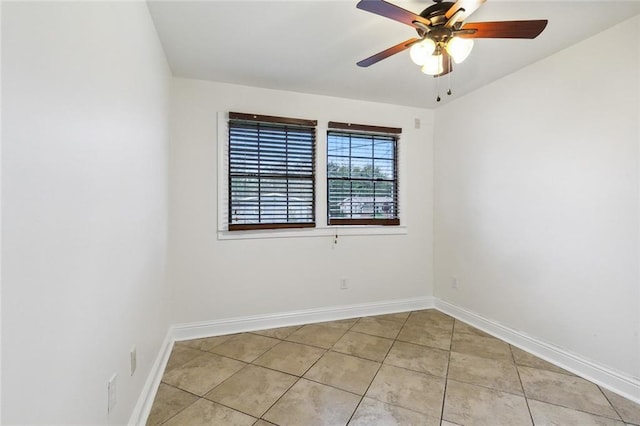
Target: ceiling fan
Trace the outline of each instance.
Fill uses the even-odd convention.
[[[357,4],[357,8],[406,24],[416,29],[419,37],[409,39],[358,62],[358,66],[367,67],[409,48],[411,58],[416,64],[421,66],[423,72],[437,77],[450,73],[453,68],[452,62],[460,63],[470,54],[475,38],[497,38],[530,39],[536,38],[545,28],[548,20],[527,20],[484,22],[464,22],[466,18],[478,9],[487,0],[458,0],[454,2],[434,0],[434,4],[423,10],[419,15],[383,0],[360,0]]]

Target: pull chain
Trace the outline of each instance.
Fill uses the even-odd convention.
[[[452,88],[451,78],[452,80],[452,71],[451,73],[452,67],[452,60],[451,56],[448,56],[449,73],[448,74],[448,88],[447,95],[449,95],[449,97],[452,93],[451,86]]]

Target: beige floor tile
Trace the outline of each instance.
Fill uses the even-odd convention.
[[[435,310],[424,310],[420,311],[413,311],[407,321],[407,323],[411,325],[419,325],[438,328],[451,332],[453,331],[454,322],[454,318]]]
[[[519,366],[518,368],[524,389],[527,398],[541,401],[619,420],[618,415],[598,387],[594,384],[582,378],[528,367]]]
[[[393,343],[393,340],[349,331],[333,346],[333,350],[339,352],[364,358],[375,361],[383,361]]]
[[[371,383],[380,366],[380,363],[331,351],[326,353],[304,376],[308,379],[361,395],[363,395]]]
[[[254,424],[257,419],[244,414],[204,399],[201,399],[168,421],[162,426],[200,426],[221,425],[250,426]]]
[[[173,347],[169,360],[165,369],[165,373],[183,365],[188,362],[204,354],[204,352],[188,347],[177,342]]]
[[[350,329],[354,325],[355,325],[358,320],[358,318],[352,318],[348,319],[340,320],[324,322],[317,323],[317,325],[322,325],[342,329],[340,330],[346,331]]]
[[[262,417],[266,420],[281,426],[303,426],[345,425],[357,407],[361,397],[351,393],[303,379],[301,379]]]
[[[574,425],[585,426],[624,426],[624,424],[620,421],[583,412],[534,400],[529,400],[529,406],[534,422],[536,426]]]
[[[294,376],[253,365],[248,365],[221,384],[205,395],[205,398],[253,416],[258,417],[262,416],[298,379]]]
[[[316,347],[289,342],[281,342],[255,360],[253,364],[259,365],[298,376],[303,375],[326,351]]]
[[[350,425],[436,425],[447,426],[531,424],[532,414],[537,425],[640,425],[640,406],[597,386],[558,367],[435,310],[422,310],[244,333],[183,341],[175,344],[147,421],[148,425],[197,425],[202,424],[272,426],[328,424],[344,425],[351,419]],[[531,408],[531,416],[522,396],[523,386]],[[438,421],[444,404],[444,419]]]
[[[279,339],[284,339],[303,326],[290,326],[288,327],[284,327],[271,329],[254,331],[253,333],[268,337]]]
[[[181,344],[188,347],[204,351],[209,351],[213,348],[223,343],[235,335],[225,335],[223,336],[216,336],[204,338],[182,341]]]
[[[523,366],[537,368],[564,374],[574,375],[568,371],[556,366],[555,365],[535,356],[514,346],[511,346],[512,353],[516,364]]]
[[[452,342],[451,350],[460,353],[468,354],[493,359],[497,359],[512,362],[513,360],[510,348],[508,344],[498,339],[491,337],[485,337],[468,334],[454,334]]]
[[[422,426],[440,426],[439,418],[432,417],[396,406],[365,397],[358,407],[352,419],[349,423],[349,426],[396,426],[405,426],[409,425]]]
[[[454,333],[471,334],[484,337],[493,337],[487,333],[461,321],[455,319]]]
[[[388,314],[376,315],[369,318],[374,318],[393,321],[404,323],[409,316],[411,312],[400,312],[402,313],[396,313]]]
[[[525,399],[519,396],[477,386],[459,382],[452,380],[448,380],[444,405],[443,419],[463,425],[483,425],[490,426],[503,425],[516,426],[532,424],[530,416]]]
[[[602,389],[602,390],[610,402],[624,421],[628,423],[640,425],[640,404],[637,404],[629,400],[606,389]]]
[[[159,425],[175,415],[199,399],[198,397],[194,395],[168,385],[161,383],[156,394],[149,416],[146,423],[147,426],[154,426]]]
[[[401,322],[368,317],[360,319],[351,329],[352,331],[393,339],[397,336],[402,326]]]
[[[515,364],[511,362],[480,357],[452,352],[449,363],[448,378],[459,381],[487,387],[497,390],[514,394],[523,395],[523,391]]]
[[[366,396],[380,401],[412,410],[434,417],[440,417],[444,392],[445,379],[389,365],[383,365],[367,392]]]
[[[163,381],[171,385],[201,396],[234,374],[246,365],[245,363],[215,354],[204,352],[202,356],[197,357],[181,366],[165,373]]]
[[[325,349],[331,348],[346,332],[344,329],[324,325],[314,324],[304,326],[286,338],[286,340],[318,347]]]
[[[397,337],[397,340],[436,348],[446,350],[450,350],[452,336],[452,332],[446,328],[422,325],[415,323],[410,323],[407,320]]]
[[[393,345],[386,358],[383,363],[441,377],[445,377],[447,373],[447,369],[449,361],[449,352],[444,350],[404,342],[396,341]]]
[[[234,336],[225,342],[211,349],[212,352],[246,362],[252,362],[261,355],[274,346],[279,343],[279,340],[249,333],[242,333]]]

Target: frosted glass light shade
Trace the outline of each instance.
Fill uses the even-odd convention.
[[[446,44],[446,49],[454,61],[454,62],[458,64],[462,62],[467,58],[471,51],[474,45],[473,39],[456,37],[454,37]]]
[[[431,55],[423,65],[421,69],[423,73],[430,75],[437,75],[443,72],[443,57],[440,53],[439,55]]]
[[[424,64],[434,52],[436,46],[434,41],[428,38],[426,38],[421,41],[412,45],[410,49],[410,56],[413,62],[417,65],[424,65]]]

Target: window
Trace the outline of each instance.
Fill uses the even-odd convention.
[[[315,131],[316,121],[237,113],[230,112],[229,116],[228,177],[228,230],[236,230],[315,227]]]
[[[328,225],[399,225],[397,155],[398,136],[401,132],[401,129],[330,122],[327,139]]]

